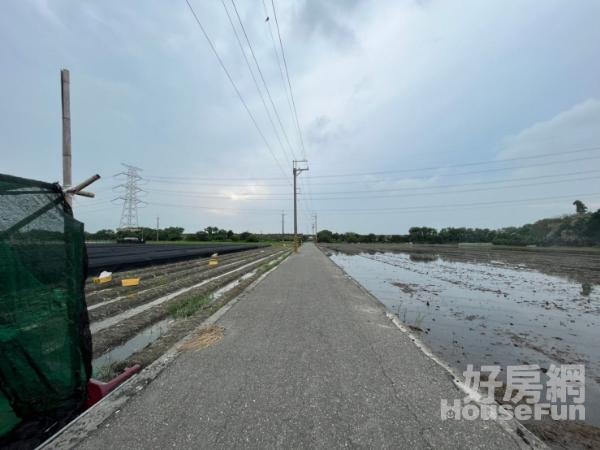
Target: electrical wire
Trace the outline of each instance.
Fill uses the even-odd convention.
[[[243,106],[266,146],[286,179],[286,174],[262,131],[237,86],[216,49],[213,43],[193,8],[189,1],[190,0],[185,0],[186,3],[196,22],[203,34],[220,65],[234,89]]]
[[[291,194],[269,194],[243,193],[231,195],[215,195],[211,193],[190,193],[186,191],[162,190],[153,190],[149,189],[148,191],[157,193],[159,195],[169,195],[176,193],[182,196],[198,198],[228,199],[233,200],[272,201],[287,200],[291,199]],[[410,193],[410,197],[423,196],[451,195],[461,193],[468,193],[510,189],[526,187],[550,185],[592,180],[598,180],[597,176],[578,178],[532,183],[527,183],[505,186],[498,186],[485,188],[456,190],[444,190],[440,192],[424,192]],[[366,194],[368,195],[353,196],[317,197],[317,200],[327,200],[325,201],[339,200],[382,199],[403,197],[407,194],[376,195],[372,195],[386,190],[380,191],[348,191],[350,192]],[[345,192],[337,192],[337,194],[342,194]],[[334,193],[322,193],[325,194],[336,194]],[[303,197],[299,196],[302,202]],[[308,206],[304,206],[309,210]]]
[[[458,164],[427,167],[408,168],[400,170],[380,172],[347,173],[312,176],[307,178],[315,179],[345,177],[352,177],[394,173],[406,173],[424,171],[430,171],[481,165],[494,164],[554,156],[567,155],[585,152],[596,151],[600,151],[600,147],[590,147],[588,148],[541,154],[488,161],[469,162]],[[161,179],[164,180],[214,180],[258,181],[280,181],[288,178],[276,177],[200,177],[150,175],[145,178],[155,180]],[[490,169],[479,171],[474,171],[454,173],[452,175],[460,175],[486,173],[492,171],[498,171],[537,167],[598,159],[598,157],[586,157],[582,158],[567,159],[559,161],[551,161],[543,163]],[[342,181],[335,181],[330,184],[342,184]],[[354,184],[358,181],[354,180],[347,184]]]
[[[449,204],[429,205],[398,208],[384,208],[362,209],[331,209],[323,210],[324,213],[339,213],[343,212],[362,213],[367,212],[371,213],[380,212],[417,212],[422,210],[429,211],[440,209],[468,207],[474,207],[498,205],[512,204],[516,204],[524,202],[537,201],[554,201],[562,199],[569,199],[596,196],[600,196],[600,192],[593,193],[583,193],[566,195],[562,196],[544,197],[529,198],[514,200],[509,200],[485,202],[481,202],[457,204]]]
[[[529,202],[536,202],[555,201],[564,199],[600,197],[600,191],[593,193],[581,193],[559,196],[526,198],[522,199],[467,203],[412,206],[396,208],[347,209],[331,209],[317,210],[319,215],[326,214],[350,213],[354,214],[361,213],[368,213],[372,214],[383,213],[416,212],[434,212],[439,209],[458,208],[482,207],[502,205],[519,204]],[[228,208],[189,204],[160,203],[152,202],[149,205],[167,207],[192,209],[257,213],[261,214],[266,213],[281,214],[281,208],[273,209],[246,209]],[[538,203],[530,203],[525,206],[533,206]]]
[[[263,7],[266,18],[265,21],[266,21],[274,52],[275,58],[279,70],[283,88],[285,93],[285,97],[289,108],[293,123],[294,114],[292,104],[289,97],[288,89],[286,84],[283,66],[280,59],[271,25],[272,21],[268,20],[269,16],[265,0],[262,0]]]
[[[301,128],[299,123],[296,105],[294,98],[292,86],[289,75],[289,72],[283,44],[280,29],[275,5],[274,0],[271,0],[272,7],[277,31],[284,68],[293,108],[295,121],[297,128],[299,138],[304,159],[307,159],[306,154]]]
[[[459,168],[473,166],[510,162],[521,160],[526,160],[558,155],[571,154],[590,151],[599,151],[600,147],[589,147],[591,148],[580,149],[563,152],[559,152],[517,157],[500,159],[491,161],[487,161],[464,163],[441,166],[436,166],[396,170],[369,172],[343,173],[342,174],[322,175],[313,176],[312,178],[327,178],[350,177],[376,175],[380,175],[396,173],[405,173],[421,171],[428,171],[439,170],[458,167]],[[489,171],[499,170],[516,169],[524,167],[534,167],[532,166],[518,166],[506,168],[490,169]],[[579,161],[599,158],[597,157],[573,159],[572,161]],[[538,166],[562,163],[562,161],[550,162],[546,164],[540,164]],[[464,172],[467,173],[479,173],[477,172]]]
[[[518,181],[527,181],[569,176],[586,175],[594,173],[599,174],[600,170],[594,169],[594,170],[552,174],[528,177],[521,177],[464,183],[440,184],[433,186],[411,187],[403,187],[383,189],[369,189],[319,192],[313,194],[316,195],[345,194],[368,192],[405,192],[420,191],[426,189],[435,189],[485,185],[511,182]],[[247,185],[234,185],[227,183],[221,183],[208,182],[204,183],[191,183],[200,186],[224,186],[230,189],[239,188],[245,189],[251,187],[269,187],[289,186],[286,184],[277,184],[261,185],[257,184]],[[167,183],[171,186],[173,183],[169,181],[159,180],[152,180],[153,183]],[[240,195],[256,195],[256,193],[248,192]],[[336,185],[345,183],[323,183],[326,185],[332,184]],[[175,190],[170,192],[189,192],[187,191]],[[416,181],[413,179],[406,179],[409,181]],[[165,189],[160,191],[167,192]],[[202,192],[209,194],[210,192]],[[401,179],[399,181],[406,181]]]
[[[296,159],[291,145],[287,134],[284,127],[280,116],[272,97],[259,63],[256,56],[252,45],[245,28],[242,20],[240,16],[234,0],[230,0],[232,5],[240,26],[242,30],[251,53],[253,59],[259,74],[268,97],[274,113],[277,119],[286,142],[289,148],[291,155],[292,160]]]
[[[270,123],[277,139],[281,147],[290,167],[291,167],[292,161],[287,154],[285,147],[282,141],[269,109],[262,91],[251,67],[250,61],[249,61],[238,33],[228,9],[225,3],[225,0],[220,0],[225,11],[239,47],[249,72],[253,80],[255,86],[260,97]]]

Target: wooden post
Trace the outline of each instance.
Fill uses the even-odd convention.
[[[61,69],[61,88],[62,110],[62,154],[63,176],[63,190],[68,190],[72,184],[71,141],[70,101],[70,77],[68,69]],[[66,198],[69,205],[72,205],[72,194],[67,193]]]

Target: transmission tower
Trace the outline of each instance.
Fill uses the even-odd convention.
[[[147,203],[139,199],[139,195],[145,191],[139,187],[142,178],[139,173],[143,170],[134,166],[122,163],[127,170],[116,175],[117,177],[122,176],[126,177],[125,182],[115,187],[115,189],[120,189],[123,194],[113,200],[123,200],[123,204],[119,228],[121,230],[136,230],[138,227],[138,207]]]

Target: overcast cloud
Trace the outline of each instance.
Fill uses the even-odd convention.
[[[595,209],[600,207],[600,90],[599,29],[600,2],[588,1],[340,1],[279,1],[275,3],[310,170],[302,174],[300,229],[308,233],[310,214],[317,212],[320,228],[356,232],[403,233],[412,225],[502,227],[571,212],[576,197]],[[98,198],[76,200],[75,214],[91,230],[118,227],[121,207],[112,203],[121,161],[143,168],[147,206],[139,211],[140,225],[153,226],[159,214],[162,226],[184,226],[189,233],[211,225],[239,231],[279,232],[281,211],[286,211],[286,229],[291,231],[291,154],[303,156],[270,33],[276,31],[269,0],[263,2],[235,1],[286,132],[278,134],[287,150],[283,150],[271,126],[220,0],[191,2],[283,168],[283,173],[265,146],[190,13],[184,1],[119,1],[13,0],[0,3],[0,87],[0,172],[48,181],[61,181],[60,68],[71,71],[73,174],[75,182],[97,172],[104,177],[94,187]],[[229,13],[237,20],[230,1],[225,1]],[[352,172],[366,175],[328,177]]]

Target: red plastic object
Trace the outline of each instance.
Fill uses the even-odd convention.
[[[107,395],[117,387],[136,373],[140,371],[141,367],[138,363],[134,366],[127,368],[118,376],[108,382],[103,382],[93,379],[89,379],[87,387],[87,398],[84,406],[86,409],[94,405]]]

